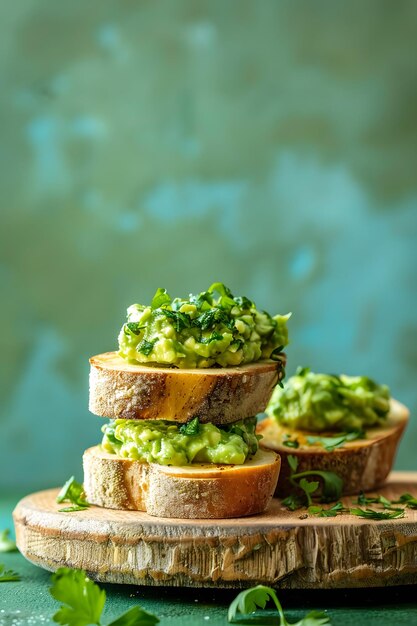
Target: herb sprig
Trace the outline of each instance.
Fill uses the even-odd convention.
[[[60,512],[71,512],[84,510],[90,506],[86,499],[83,485],[77,482],[74,476],[71,476],[62,488],[57,497],[56,501],[58,504],[66,502],[70,502],[73,506],[63,508],[58,510]]]
[[[394,504],[404,504],[407,508],[417,509],[417,498],[408,493],[405,493],[401,495],[399,499],[392,502]]]
[[[325,508],[317,505],[313,505],[308,508],[308,513],[315,516],[322,517],[334,517],[341,513],[350,511],[344,507],[342,502],[339,501],[330,507],[329,508]]]
[[[16,551],[17,549],[15,541],[10,538],[9,539],[10,532],[9,528],[4,530],[0,531],[0,552],[9,552]]]
[[[404,517],[404,509],[394,509],[382,511],[377,511],[369,508],[365,509],[359,508],[350,508],[349,513],[353,515],[368,519],[379,520],[385,520],[399,518]]]
[[[100,622],[106,599],[106,592],[90,579],[83,570],[75,570],[67,568],[60,568],[52,576],[52,585],[50,592],[54,599],[63,604],[53,617],[54,621],[63,626],[82,626],[93,625],[102,626]],[[133,607],[107,626],[154,626],[159,622],[159,618],[138,605]]]
[[[289,480],[293,486],[295,491],[282,501],[282,504],[291,510],[295,510],[304,506],[312,506],[312,497],[317,491],[320,485],[319,480],[310,481],[305,478],[311,476],[320,478],[322,483],[321,498],[321,502],[332,502],[336,501],[340,498],[343,487],[343,480],[335,473],[330,471],[312,470],[297,473],[298,463],[297,457],[290,455],[287,457],[290,468],[290,475]]]
[[[279,619],[276,625],[283,626],[323,626],[331,623],[329,618],[323,611],[312,611],[300,620],[295,623],[289,623],[285,616],[280,602],[274,590],[270,587],[259,585],[243,591],[234,599],[229,608],[228,613],[228,619],[229,623],[235,623],[239,621],[239,615],[256,618],[254,614],[257,608],[264,609],[269,601],[273,602],[277,610]]]
[[[20,574],[12,570],[7,570],[5,569],[5,565],[0,563],[0,583],[3,582],[17,582],[21,580],[21,578]]]

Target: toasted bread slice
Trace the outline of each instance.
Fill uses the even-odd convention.
[[[261,446],[278,452],[282,458],[282,465],[279,479],[275,495],[284,497],[295,490],[288,479],[290,472],[288,461],[288,455],[295,456],[298,460],[297,472],[316,470],[334,471],[344,480],[343,495],[348,495],[375,489],[383,484],[392,467],[399,441],[407,423],[409,412],[404,405],[395,400],[391,400],[391,409],[386,424],[382,427],[367,429],[366,438],[347,442],[341,447],[328,452],[321,444],[309,445],[306,438],[311,435],[332,436],[332,433],[316,433],[291,429],[279,425],[275,418],[269,417],[258,423],[256,432],[263,437],[260,442]],[[297,449],[283,445],[287,435],[292,439],[297,439],[299,445]]]
[[[201,422],[211,422],[218,425],[232,422],[252,416],[264,410],[274,387],[282,373],[282,364],[271,360],[266,360],[247,365],[227,368],[189,369],[175,369],[131,364],[113,352],[91,357],[89,410],[93,413],[105,417],[125,419],[164,419],[185,422],[197,415]]]
[[[105,508],[144,511],[153,516],[176,518],[220,518],[239,517],[256,514],[265,510],[273,495],[278,478],[280,466],[280,457],[272,451],[260,450],[243,465],[228,465],[196,464],[180,467],[143,463],[136,460],[121,458],[103,451],[99,445],[85,451],[83,459],[84,469],[84,487],[87,499],[91,503]]]

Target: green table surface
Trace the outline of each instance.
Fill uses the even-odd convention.
[[[290,622],[296,622],[308,611],[314,609],[326,610],[333,626],[417,626],[417,585],[372,589],[300,591],[277,591],[287,618]],[[106,584],[101,586],[106,589],[107,599],[102,621],[104,625],[134,605],[138,604],[159,616],[161,626],[227,626],[227,608],[238,592],[227,590],[157,587],[138,587]],[[53,624],[52,617],[60,605],[51,597],[49,590],[51,574],[26,561],[18,552],[0,554],[0,562],[20,573],[22,578],[21,582],[0,583],[0,626],[11,626]],[[0,501],[0,529],[13,528],[11,514],[18,497],[2,497]],[[278,620],[270,611],[268,619],[264,624],[279,624]]]

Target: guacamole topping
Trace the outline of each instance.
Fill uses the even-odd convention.
[[[196,463],[243,464],[247,457],[256,453],[258,446],[258,437],[255,433],[256,417],[251,417],[220,428],[210,423],[199,424],[198,417],[183,425],[168,420],[114,420],[102,427],[103,434],[102,447],[105,451],[115,454],[120,457],[138,460],[144,462],[180,466]]]
[[[132,304],[127,311],[127,321],[123,326],[119,335],[119,355],[132,362],[164,365],[182,368],[204,368],[216,366],[228,367],[270,358],[280,361],[281,351],[288,342],[287,321],[291,314],[273,316],[256,308],[255,304],[246,297],[234,296],[228,288],[221,283],[214,283],[208,290],[195,295],[190,294],[188,299],[176,298],[172,299],[164,289],[158,288],[150,305]]]
[[[282,389],[276,387],[266,410],[269,415],[274,415],[280,424],[296,429],[315,431],[346,431],[363,430],[367,428],[383,424],[387,417],[390,408],[389,401],[390,396],[388,387],[384,385],[379,385],[367,377],[352,377],[344,375],[337,376],[310,372],[310,368],[299,368],[295,376],[290,377]]]

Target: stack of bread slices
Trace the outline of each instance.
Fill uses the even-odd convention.
[[[280,457],[276,452],[260,448],[241,465],[195,463],[179,466],[148,463],[106,452],[101,446],[96,446],[84,452],[84,487],[87,499],[92,504],[112,509],[145,511],[152,516],[176,518],[225,518],[246,516],[261,513],[266,509],[275,491],[280,469]],[[218,426],[229,424],[264,411],[273,389],[282,373],[282,364],[271,360],[264,360],[246,365],[226,368],[190,369],[177,369],[131,364],[114,352],[91,357],[89,410],[96,415],[116,420],[170,420],[174,423],[186,423],[197,416],[201,424],[210,422]]]

